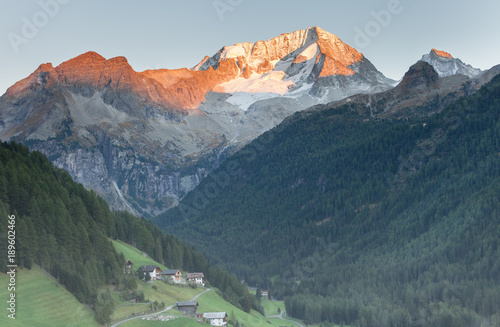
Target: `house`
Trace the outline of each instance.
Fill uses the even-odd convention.
[[[186,280],[189,282],[191,282],[205,287],[204,276],[203,272],[197,272],[193,273],[186,273]]]
[[[227,326],[227,318],[228,316],[226,312],[208,312],[210,313],[205,313],[203,314],[203,318],[209,321],[210,325],[215,326]]]
[[[134,263],[129,260],[128,260],[125,265],[124,268],[124,274],[130,274],[132,270],[133,264]]]
[[[267,299],[268,297],[269,299],[269,292],[267,290],[263,290],[261,293],[261,295],[262,297]]]
[[[182,281],[181,276],[182,278],[182,273],[181,271],[177,269],[178,270],[166,270],[161,272],[161,276],[163,280],[167,281],[170,277],[175,283],[181,283]]]
[[[176,306],[177,310],[185,314],[196,314],[198,305],[198,302],[194,301],[189,301],[187,302],[176,302]]]
[[[144,276],[146,276],[146,273],[148,273],[150,277],[151,280],[156,280],[160,275],[162,271],[158,266],[154,265],[145,265],[138,268],[138,272],[142,267],[142,271],[144,272]]]

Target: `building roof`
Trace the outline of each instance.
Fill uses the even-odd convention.
[[[140,267],[139,266],[138,271],[141,267],[144,272],[153,272],[156,268],[157,270],[157,268],[161,270],[158,266],[154,265],[144,265]]]
[[[188,279],[201,278],[205,278],[203,272],[196,272],[194,273],[186,273],[186,278]]]
[[[208,319],[223,319],[227,317],[227,313],[225,312],[208,312],[203,314],[203,318]]]
[[[198,306],[198,302],[196,301],[189,301],[185,302],[176,302],[176,306],[178,307],[191,306]]]
[[[174,270],[166,270],[162,271],[161,275],[174,275],[178,272],[180,272],[180,270],[178,269]]]

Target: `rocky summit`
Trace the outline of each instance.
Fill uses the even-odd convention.
[[[435,49],[432,49],[429,54],[423,55],[421,60],[427,62],[432,65],[441,77],[449,76],[457,74],[461,74],[470,77],[474,77],[478,75],[482,72],[480,69],[475,68],[470,65],[464,63],[459,59],[454,57],[447,52]]]

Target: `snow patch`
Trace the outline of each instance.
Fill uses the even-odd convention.
[[[220,57],[222,60],[226,60],[232,58],[236,58],[241,56],[245,57],[246,55],[246,51],[244,47],[240,44],[235,44],[237,45],[227,47],[223,50]]]
[[[293,84],[293,82],[288,80],[282,80],[285,76],[285,72],[281,71],[270,71],[269,73],[263,74],[252,73],[250,77],[246,79],[242,77],[237,78],[228,82],[221,84],[220,87],[227,93],[245,92],[248,93],[273,93],[283,95],[288,91],[289,86]]]
[[[318,50],[318,45],[317,43],[313,43],[304,50],[300,55],[301,56],[305,59],[303,60],[308,60],[312,59],[316,57],[319,49]]]
[[[244,111],[248,110],[249,107],[256,102],[261,100],[273,98],[279,96],[275,93],[254,93],[240,92],[236,92],[229,97],[226,101],[227,102],[236,106],[237,106]]]

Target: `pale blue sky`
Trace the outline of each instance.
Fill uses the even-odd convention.
[[[136,71],[148,69],[192,67],[206,55],[211,56],[223,46],[240,42],[266,40],[280,34],[316,25],[336,35],[361,52],[385,75],[394,79],[400,79],[408,67],[433,48],[444,50],[478,68],[486,69],[500,63],[500,1],[492,0],[465,1],[459,0],[323,0],[273,0],[192,0],[164,1],[156,0],[134,1],[130,0],[112,1],[100,0],[0,0],[0,94],[4,93],[9,86],[33,72],[42,63],[51,62],[55,65],[90,50],[96,51],[105,57],[125,56]],[[382,12],[390,15],[381,15],[378,23],[373,14]],[[368,36],[360,36],[360,29]]]

